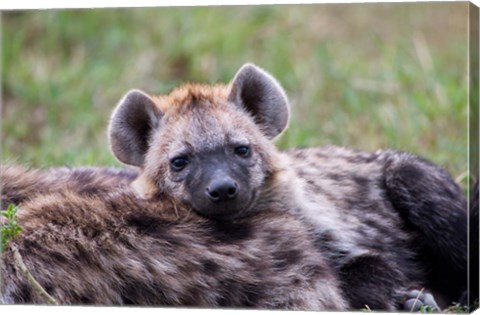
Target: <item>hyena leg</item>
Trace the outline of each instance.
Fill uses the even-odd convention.
[[[425,160],[406,153],[388,152],[386,157],[384,170],[386,194],[393,206],[404,220],[406,228],[418,235],[413,246],[418,249],[420,262],[429,272],[427,285],[433,290],[437,291],[451,301],[459,301],[460,296],[467,288],[467,205],[466,200],[460,188],[448,174],[442,169]]]
[[[394,310],[419,311],[421,306],[429,306],[432,310],[436,311],[440,310],[432,294],[428,292],[420,291],[416,289],[408,290],[405,278],[399,273],[395,267],[385,261],[382,257],[373,255],[362,255],[353,258],[340,268],[340,278],[342,285],[342,290],[347,298],[351,307],[356,310],[368,308],[372,310]],[[407,283],[409,287],[416,286],[412,283]]]
[[[368,254],[355,257],[351,259],[339,269],[340,278],[342,285],[342,289],[352,308],[357,310],[368,308],[374,310],[394,310],[402,308],[402,299],[406,291],[403,286],[404,280],[401,274],[396,271],[395,267],[387,263],[382,257]]]

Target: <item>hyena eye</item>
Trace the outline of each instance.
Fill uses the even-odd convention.
[[[186,167],[189,162],[187,157],[186,157],[180,156],[182,157],[176,157],[171,160],[170,165],[171,163],[171,168],[175,171],[180,171]]]
[[[234,150],[235,154],[241,157],[245,157],[245,158],[249,156],[250,152],[250,148],[248,146],[240,145],[242,146],[237,146]]]

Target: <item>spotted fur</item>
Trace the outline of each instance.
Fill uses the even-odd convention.
[[[61,185],[47,192],[30,192],[20,205],[18,220],[24,231],[12,242],[19,248],[28,268],[45,289],[62,304],[194,306],[311,310],[346,309],[346,304],[339,291],[336,277],[320,253],[316,250],[303,224],[286,211],[272,210],[231,223],[221,223],[204,218],[165,196],[147,201],[136,198],[127,185],[113,181],[136,175],[130,173],[83,169],[79,170],[61,170],[57,183],[71,185],[67,187]],[[3,253],[1,302],[6,303],[45,303],[28,282],[14,261],[11,250]],[[42,180],[41,172],[32,172],[9,168],[3,171],[3,176],[18,175],[17,184],[22,180]],[[83,188],[93,181],[99,185],[115,185],[107,191],[98,190],[85,193]]]
[[[373,309],[400,309],[407,291],[416,288],[422,288],[433,291],[442,307],[458,300],[467,287],[467,223],[466,202],[460,189],[445,171],[425,160],[408,153],[393,151],[380,151],[373,153],[360,152],[344,148],[326,147],[289,151],[288,157],[295,174],[296,196],[300,215],[315,228],[317,244],[326,254],[341,276],[344,291],[353,307],[358,308],[367,303]]]
[[[61,233],[55,229],[54,235],[62,235],[48,249],[62,248],[61,252],[69,253],[68,263],[40,273],[40,277],[47,277],[58,268],[61,275],[55,275],[50,279],[60,279],[65,271],[96,272],[103,282],[95,304],[125,303],[171,305],[195,305],[308,309],[372,308],[386,310],[400,309],[409,289],[427,287],[449,302],[455,300],[466,287],[466,203],[459,188],[445,171],[420,158],[407,153],[392,151],[368,153],[335,147],[316,148],[279,152],[271,140],[282,133],[288,122],[289,108],[285,93],[276,80],[264,71],[252,65],[245,65],[230,84],[213,86],[189,84],[174,90],[168,95],[156,97],[137,90],[129,92],[119,103],[110,121],[109,134],[112,151],[122,162],[138,167],[137,177],[130,183],[131,176],[98,172],[103,179],[89,182],[107,189],[93,194],[81,194],[84,185],[68,176],[62,179],[74,183],[68,192],[43,189],[51,194],[24,201],[21,208],[32,217],[21,217],[23,225],[32,220],[32,237],[51,239],[50,232],[33,232],[51,227],[53,222],[73,222],[71,228]],[[78,292],[90,286],[90,279],[82,272],[70,287],[75,292],[62,301],[66,303],[83,303]],[[220,201],[212,199],[209,189],[224,180],[237,191]],[[126,299],[111,296],[127,290],[120,285],[126,281],[138,289]],[[6,294],[10,299],[18,298],[18,278],[13,278]],[[117,177],[122,177],[120,195],[109,189]],[[212,256],[228,248],[228,252],[212,264]],[[39,224],[36,218],[52,213],[56,214]],[[238,146],[248,147],[248,154],[237,154]],[[82,239],[81,256],[77,254],[77,237]],[[41,270],[42,264],[34,265],[38,257],[31,261],[33,269]],[[229,278],[228,285],[221,285],[217,279]],[[66,286],[56,293],[61,296],[70,289]],[[202,296],[194,287],[210,291]],[[96,225],[95,233],[82,231]],[[42,191],[27,184],[25,190]],[[212,270],[225,271],[208,277]],[[107,239],[106,243],[96,244],[97,239]],[[300,282],[292,274],[304,275]],[[53,187],[46,181],[38,186]],[[307,278],[314,286],[304,285]],[[257,290],[258,282],[267,283]],[[223,296],[218,302],[213,296]],[[42,256],[43,246],[37,253]],[[17,274],[10,269],[7,274]]]
[[[131,170],[122,170],[110,168],[88,167],[76,168],[62,167],[46,169],[29,169],[19,165],[0,165],[0,187],[1,193],[0,204],[5,206],[11,203],[16,205],[21,204],[36,196],[58,191],[62,189],[67,189],[72,190],[83,196],[107,193],[111,190],[120,187],[128,185],[138,176],[138,172]]]

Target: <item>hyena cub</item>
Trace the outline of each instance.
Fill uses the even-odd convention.
[[[418,291],[408,291],[426,287],[448,302],[456,301],[467,286],[467,220],[466,203],[460,189],[445,171],[420,158],[407,153],[388,151],[366,153],[332,147],[279,152],[271,141],[284,131],[289,121],[290,109],[286,94],[279,84],[270,74],[248,63],[240,69],[230,85],[207,86],[188,84],[174,90],[166,96],[152,97],[138,90],[132,90],[121,100],[112,117],[109,132],[111,149],[120,161],[140,168],[140,175],[131,185],[138,196],[146,200],[161,195],[171,196],[179,203],[190,207],[198,214],[219,222],[232,222],[261,213],[270,208],[285,209],[303,220],[313,231],[316,248],[327,253],[330,263],[341,278],[342,288],[351,307],[385,309],[411,308]],[[434,305],[429,295],[419,294],[421,301]]]

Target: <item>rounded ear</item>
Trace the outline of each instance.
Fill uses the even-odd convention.
[[[256,122],[263,132],[269,139],[273,139],[283,132],[287,127],[290,115],[290,106],[286,94],[280,84],[269,74],[263,70],[252,64],[244,64],[237,73],[231,83],[231,88],[228,100],[243,108],[252,115]]]
[[[111,150],[120,161],[129,165],[140,166],[144,163],[145,156],[149,147],[149,143],[152,131],[158,124],[162,116],[162,114],[150,96],[139,90],[131,90],[121,99],[113,113],[109,124],[108,133]]]

